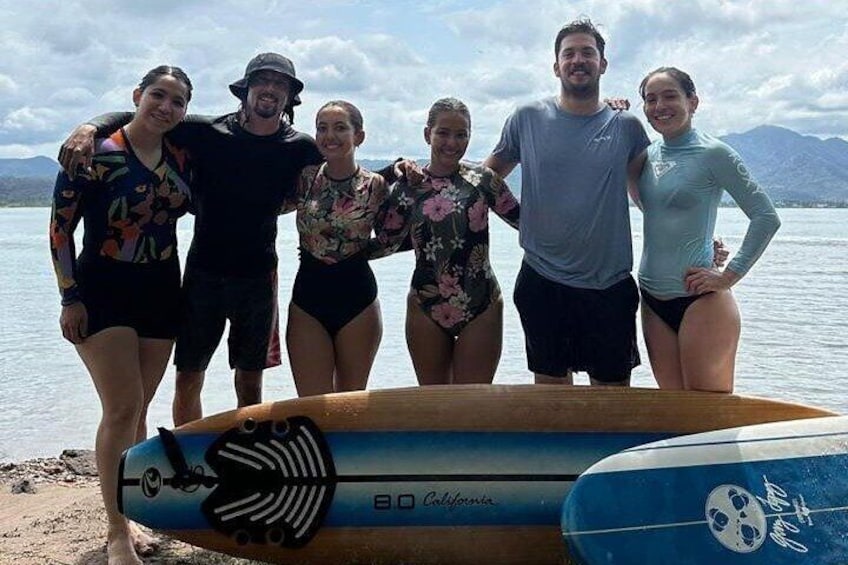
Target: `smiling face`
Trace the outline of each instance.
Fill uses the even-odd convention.
[[[316,117],[316,142],[321,153],[328,162],[336,160],[353,160],[354,151],[364,140],[364,131],[355,125],[348,111],[341,107],[332,105],[321,108]]]
[[[667,73],[661,72],[650,76],[645,83],[643,93],[644,112],[651,126],[667,140],[675,138],[691,130],[692,117],[698,105],[698,97],[694,94],[687,96],[680,83]]]
[[[560,80],[563,93],[582,98],[586,98],[598,95],[600,76],[605,73],[607,62],[600,54],[595,37],[586,33],[571,33],[562,39],[554,66],[554,73]]]
[[[283,75],[274,71],[264,70],[253,73],[250,77],[248,83],[248,90],[244,106],[249,115],[268,120],[278,120],[287,105],[290,89],[289,80]]]
[[[425,127],[424,134],[426,142],[431,146],[431,152],[429,169],[431,174],[439,176],[448,176],[452,174],[458,169],[460,161],[464,155],[468,146],[470,138],[470,123],[463,113],[456,111],[444,111],[438,113],[430,126]]]
[[[133,100],[137,108],[133,121],[141,125],[146,129],[158,133],[165,133],[177,125],[185,117],[190,92],[188,86],[183,82],[171,75],[162,75],[144,88],[136,88],[133,93]]]

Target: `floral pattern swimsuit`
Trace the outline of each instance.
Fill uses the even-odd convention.
[[[388,187],[381,176],[361,168],[351,177],[341,180],[330,179],[325,172],[325,165],[305,168],[301,175],[296,201],[287,203],[283,211],[297,210],[296,224],[299,234],[301,260],[292,293],[292,302],[319,322],[332,337],[374,301],[377,295],[376,281],[367,261],[366,250],[369,246],[374,225],[382,205],[388,196]]]
[[[301,174],[296,201],[288,201],[283,212],[288,212],[296,208],[297,212],[296,222],[299,235],[301,252],[307,252],[317,259],[328,264],[337,263],[364,251],[370,239],[377,215],[388,196],[388,188],[380,175],[361,168],[351,177],[343,180],[335,180],[327,177],[324,164],[305,168]]]
[[[399,250],[408,236],[417,258],[411,284],[411,288],[424,312],[451,336],[457,337],[466,325],[486,310],[502,294],[489,261],[488,212],[490,208],[513,228],[518,228],[520,205],[502,179],[486,167],[461,163],[458,171],[449,177],[435,177],[425,168],[423,179],[414,183],[403,177],[396,183],[376,229],[379,246],[372,256],[381,256]]]
[[[150,264],[177,260],[176,221],[189,210],[191,174],[186,151],[177,148],[164,139],[160,163],[153,170],[149,169],[136,157],[122,129],[107,138],[98,140],[91,172],[80,172],[73,181],[64,173],[60,174],[55,187],[50,227],[51,253],[64,305],[79,301],[80,293],[76,278],[77,264],[73,233],[81,218],[85,218],[84,244],[81,257],[99,257],[127,263]]]

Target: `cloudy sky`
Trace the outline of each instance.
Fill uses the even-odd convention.
[[[337,98],[349,99],[364,111],[367,140],[358,153],[363,159],[427,154],[421,132],[428,107],[438,97],[453,95],[465,101],[472,111],[473,133],[468,158],[483,158],[497,141],[504,119],[516,104],[556,93],[559,85],[552,72],[554,36],[563,23],[589,15],[606,36],[609,68],[601,83],[602,95],[628,96],[642,117],[635,90],[646,71],[661,65],[676,65],[693,74],[702,101],[695,124],[714,134],[746,131],[761,124],[779,125],[819,137],[848,137],[848,4],[843,0],[618,0],[614,1],[520,0],[456,1],[452,0],[388,1],[281,0],[0,0],[0,157],[55,156],[59,144],[74,125],[104,111],[131,109],[131,90],[146,71],[162,62],[183,67],[196,85],[189,111],[206,115],[233,112],[238,104],[226,86],[240,77],[249,58],[262,51],[276,51],[291,57],[306,88],[295,126],[312,134],[315,109],[324,101]]]

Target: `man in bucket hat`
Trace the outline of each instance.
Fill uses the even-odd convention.
[[[222,336],[226,319],[230,321],[229,362],[235,373],[235,385],[239,407],[262,402],[262,370],[280,364],[275,245],[278,212],[285,198],[294,192],[301,168],[323,161],[312,138],[291,128],[294,106],[299,105],[303,84],[296,76],[294,65],[288,58],[276,53],[261,53],[249,62],[242,77],[228,87],[241,103],[239,111],[221,116],[189,116],[167,136],[174,144],[188,148],[196,175],[192,185],[195,214],[194,234],[186,263],[183,285],[184,313],[176,348],[177,379],[173,410],[175,426],[202,417],[201,391],[206,368]],[[95,135],[103,137],[129,121],[131,113],[106,114],[76,128],[60,150],[60,161],[68,172],[90,165]]]

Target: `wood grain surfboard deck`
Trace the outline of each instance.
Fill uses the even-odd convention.
[[[567,563],[559,526],[562,503],[578,476],[597,461],[631,447],[679,435],[766,422],[829,416],[831,412],[798,404],[734,395],[648,389],[543,385],[464,385],[390,389],[326,395],[263,404],[208,417],[132,447],[123,457],[118,497],[123,512],[130,518],[192,544],[238,556],[278,563],[304,564],[403,563],[500,564]]]

